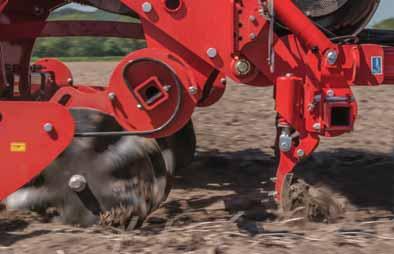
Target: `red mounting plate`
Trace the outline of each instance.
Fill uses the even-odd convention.
[[[62,152],[66,149],[73,139],[74,131],[74,121],[68,110],[60,105],[54,103],[44,102],[8,102],[0,101],[0,131],[1,135],[0,148],[0,163],[1,167],[0,174],[0,200],[4,199],[10,194],[27,183],[38,174],[54,160]]]

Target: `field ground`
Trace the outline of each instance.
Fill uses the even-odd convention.
[[[222,101],[210,108],[198,109],[193,117],[198,139],[198,153],[194,163],[177,174],[175,185],[166,203],[148,219],[142,229],[128,233],[97,227],[87,229],[75,228],[46,222],[32,214],[6,212],[0,213],[0,253],[52,253],[56,254],[89,253],[287,253],[392,253],[394,246],[394,132],[394,89],[388,86],[373,88],[354,88],[360,107],[360,116],[354,133],[333,139],[324,139],[317,152],[296,170],[302,179],[313,186],[318,186],[342,198],[344,211],[339,219],[331,223],[313,223],[300,219],[293,221],[282,217],[271,202],[266,201],[266,192],[273,186],[268,182],[274,168],[272,145],[274,141],[274,114],[271,88],[255,88],[230,84]],[[114,63],[69,63],[75,74],[75,82],[106,84]]]

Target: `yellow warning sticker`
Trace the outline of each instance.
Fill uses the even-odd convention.
[[[16,153],[25,153],[27,149],[27,144],[23,142],[14,142],[10,143],[10,151]]]

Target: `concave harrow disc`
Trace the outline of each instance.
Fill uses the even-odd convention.
[[[294,3],[307,15],[314,21],[315,21],[322,30],[337,36],[355,34],[361,31],[366,26],[373,15],[375,13],[380,2],[379,0],[294,0]],[[119,0],[74,0],[73,1],[88,5],[114,13],[132,16],[136,18],[138,17],[133,11],[129,9]]]
[[[137,14],[131,10],[119,0],[71,0],[74,2],[81,3],[79,4],[89,5],[108,12],[115,13],[122,15],[126,15],[134,17],[137,17]]]
[[[380,2],[379,0],[294,0],[295,4],[302,10],[325,31],[337,35],[348,35],[357,33],[365,27],[375,12]]]
[[[99,224],[131,229],[141,224],[148,214],[157,208],[166,198],[169,192],[171,183],[171,177],[175,169],[190,162],[195,148],[195,137],[191,123],[172,137],[160,140],[151,139],[133,136],[124,137],[76,138],[70,146],[57,160],[32,182],[7,198],[5,202],[8,209],[31,209],[46,214],[51,212],[55,219],[67,224],[86,226],[94,224]],[[73,115],[77,123],[78,132],[89,131],[119,131],[120,129],[112,118],[95,111],[87,110],[73,110]]]

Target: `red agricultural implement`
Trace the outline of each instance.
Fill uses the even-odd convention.
[[[289,188],[294,180],[292,172],[297,163],[311,155],[318,145],[320,136],[335,137],[352,131],[357,117],[357,101],[350,88],[355,85],[372,86],[394,83],[394,50],[390,45],[394,40],[391,32],[364,29],[378,6],[379,0],[112,0],[82,0],[74,1],[115,13],[139,18],[140,23],[77,21],[46,21],[51,12],[70,1],[60,0],[0,0],[0,165],[0,196],[10,208],[39,208],[45,206],[59,207],[60,216],[65,222],[86,225],[102,220],[125,225],[139,223],[167,197],[170,184],[169,178],[177,168],[182,167],[191,161],[195,148],[195,137],[190,119],[196,107],[211,106],[223,96],[228,78],[253,87],[274,86],[277,116],[277,154],[279,163],[277,168],[275,198],[284,205]],[[125,56],[116,67],[106,88],[74,83],[70,70],[58,60],[47,58],[31,63],[32,49],[37,38],[56,36],[101,36],[146,39],[147,47]]]

